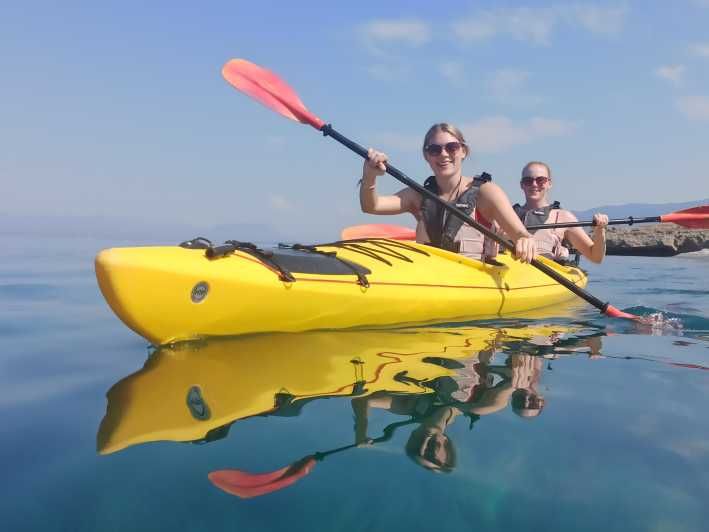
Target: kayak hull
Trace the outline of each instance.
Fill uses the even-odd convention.
[[[202,337],[264,332],[298,332],[320,329],[340,329],[489,318],[523,313],[561,303],[574,297],[569,291],[531,266],[517,262],[506,255],[499,256],[497,265],[487,264],[422,244],[408,243],[403,247],[385,240],[371,240],[352,246],[317,246],[320,251],[335,252],[337,257],[358,265],[365,271],[364,280],[353,273],[335,275],[293,272],[293,281],[287,280],[269,264],[241,250],[216,259],[206,258],[204,250],[173,247],[108,248],[97,255],[95,265],[98,284],[108,304],[127,326],[156,345]],[[587,278],[580,269],[545,262],[578,286],[586,286]]]

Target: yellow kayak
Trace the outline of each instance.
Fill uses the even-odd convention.
[[[455,375],[455,365],[436,362],[442,360],[458,360],[469,366],[484,350],[499,351],[504,345],[520,340],[533,345],[552,345],[559,333],[570,333],[569,327],[554,325],[530,327],[489,328],[483,327],[433,327],[401,330],[349,331],[262,334],[182,343],[160,349],[152,354],[142,369],[116,383],[107,393],[107,408],[97,436],[97,449],[102,454],[109,454],[140,443],[163,440],[180,441],[197,441],[217,438],[236,420],[262,414],[291,415],[310,398],[367,396],[382,391],[398,394],[426,394],[432,391],[421,384],[439,377]]]
[[[95,266],[99,286],[110,307],[126,325],[155,345],[202,337],[265,332],[297,332],[311,330],[386,326],[481,319],[525,313],[575,298],[568,290],[531,266],[514,261],[509,255],[500,255],[495,263],[488,264],[427,245],[382,239],[365,239],[319,245],[260,250],[254,246],[235,243],[221,248],[193,249],[181,246],[117,248],[103,250],[96,257]],[[586,286],[587,278],[581,269],[555,263],[541,258],[543,262],[580,287]]]

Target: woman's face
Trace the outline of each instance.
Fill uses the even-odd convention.
[[[438,130],[428,139],[427,145],[424,149],[424,156],[436,177],[443,178],[457,178],[461,175],[462,169],[462,162],[467,154],[467,148],[453,135],[444,131]]]
[[[526,200],[543,200],[551,187],[551,180],[547,168],[542,165],[529,165],[523,172],[520,184],[525,196]]]
[[[448,452],[448,437],[443,433],[439,431],[433,431],[427,433],[422,441],[418,450],[419,463],[429,469],[439,469],[448,466],[449,457]]]

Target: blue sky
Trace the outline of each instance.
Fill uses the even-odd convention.
[[[603,204],[686,201],[709,197],[709,0],[678,0],[674,2],[402,2],[149,2],[18,2],[0,7],[0,179],[3,185],[0,213],[134,217],[144,221],[196,224],[269,223],[287,235],[334,236],[342,226],[370,221],[401,223],[405,218],[375,218],[359,213],[356,185],[362,166],[357,156],[309,127],[290,122],[232,89],[219,74],[228,58],[243,57],[275,71],[295,89],[311,111],[357,142],[387,151],[397,167],[422,182],[429,170],[420,154],[421,137],[433,122],[450,121],[464,129],[474,154],[466,164],[466,174],[488,170],[513,199],[519,199],[519,170],[528,159],[547,160],[555,175],[554,197],[570,208],[583,209]],[[392,178],[383,177],[379,188],[385,192],[400,188]]]

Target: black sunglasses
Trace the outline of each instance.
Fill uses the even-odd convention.
[[[536,182],[536,186],[542,186],[548,182],[549,178],[545,176],[540,176],[534,177],[530,176],[526,176],[521,179],[521,184],[526,186],[530,186]]]
[[[444,148],[448,154],[453,155],[459,151],[464,145],[459,142],[449,142],[444,145],[434,144],[430,144],[426,145],[424,149],[429,155],[436,156],[440,155]]]

